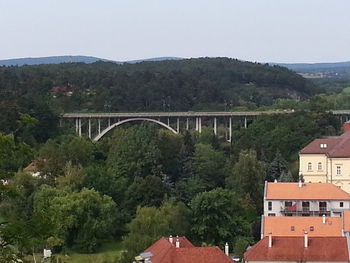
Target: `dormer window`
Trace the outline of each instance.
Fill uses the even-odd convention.
[[[307,169],[308,168],[307,170],[309,171],[312,171],[312,163],[310,162],[309,161]]]
[[[327,144],[323,143],[321,143],[320,146],[320,148],[324,149],[327,148]]]

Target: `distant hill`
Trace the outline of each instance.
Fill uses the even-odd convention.
[[[73,63],[85,63],[90,64],[98,61],[111,62],[118,64],[128,63],[132,64],[147,61],[155,61],[174,60],[178,60],[183,58],[171,57],[162,57],[145,59],[126,61],[116,61],[100,58],[89,56],[51,56],[49,57],[25,58],[10,59],[4,60],[0,60],[0,66],[16,66],[31,65],[50,64]]]
[[[272,65],[277,65],[282,66],[301,74],[302,76],[312,78],[350,78],[350,61],[348,62],[326,63],[295,63],[291,64],[287,63],[269,63]]]

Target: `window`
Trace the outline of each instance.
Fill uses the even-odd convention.
[[[272,202],[270,200],[268,203],[268,210],[271,211],[272,209]]]
[[[307,200],[307,202],[302,202],[302,208],[303,212],[309,212],[310,210],[310,204]]]
[[[321,171],[322,169],[322,163],[320,161],[318,164],[318,171]]]
[[[295,226],[291,226],[291,231],[295,231]]]
[[[340,207],[344,207],[344,206],[343,202],[340,202],[339,205]]]
[[[276,216],[276,214],[274,213],[268,213],[268,216]]]
[[[310,226],[310,231],[314,231],[314,226]]]
[[[327,202],[326,202],[322,201],[324,202],[319,202],[319,211],[323,211],[321,212],[327,211]]]
[[[341,166],[336,166],[336,175],[341,175]]]
[[[306,170],[311,171],[312,169],[312,163],[310,161],[308,164],[308,169]]]

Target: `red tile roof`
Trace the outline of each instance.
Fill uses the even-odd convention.
[[[350,211],[344,211],[343,214],[343,227],[345,232],[350,232]]]
[[[340,136],[321,139],[316,139],[309,144],[300,151],[300,154],[325,154],[330,157],[336,158],[345,157],[350,157],[350,132],[345,132]],[[321,148],[321,144],[325,144],[328,146],[325,148]]]
[[[301,188],[298,183],[278,183],[267,183],[266,195],[266,199],[271,200],[350,200],[350,195],[346,192],[338,187],[330,183],[303,183]]]
[[[272,242],[272,247],[268,248],[268,237],[265,237],[247,251],[244,255],[244,259],[249,262],[250,261],[296,261],[300,262],[311,261],[321,261],[325,262],[328,261],[349,262],[349,257],[346,238],[344,237],[309,237],[309,244],[307,248],[304,248],[304,237],[273,237]]]
[[[217,263],[232,263],[232,261],[229,257],[224,254],[222,250],[217,247],[194,247],[193,244],[184,237],[179,237],[180,244],[180,248],[176,248],[175,244],[176,238],[173,238],[173,243],[170,243],[168,238],[163,238],[154,243],[154,244],[145,250],[144,252],[150,252],[154,255],[151,258],[152,263]]]
[[[342,217],[326,217],[324,225],[322,217],[282,217],[264,216],[263,228],[263,235],[267,237],[270,232],[274,236],[303,236],[305,231],[309,232],[309,236],[322,236],[326,237],[337,236],[342,236]],[[314,229],[311,232],[311,226]]]

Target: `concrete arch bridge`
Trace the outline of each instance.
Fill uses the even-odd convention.
[[[225,130],[225,134],[227,141],[231,142],[232,138],[232,134],[233,124],[241,126],[245,128],[258,116],[264,114],[286,114],[294,112],[292,111],[258,111],[256,112],[161,112],[117,113],[66,113],[61,116],[61,121],[68,122],[70,126],[74,126],[76,133],[80,136],[85,134],[94,141],[98,141],[115,128],[127,123],[138,122],[150,122],[155,123],[166,129],[167,129],[176,134],[181,132],[181,131],[193,129],[201,134],[203,126],[212,128],[215,135],[218,135],[218,130],[219,126]]]

